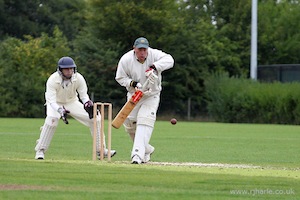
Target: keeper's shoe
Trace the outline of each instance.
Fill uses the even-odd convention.
[[[38,160],[43,160],[44,158],[44,150],[38,150],[36,153],[35,159]]]
[[[142,159],[137,155],[134,155],[132,158],[131,164],[141,164],[142,163]]]
[[[110,153],[111,153],[111,157],[114,157],[112,156],[116,155],[117,152],[115,150],[111,150]],[[104,154],[104,158],[107,158],[108,156],[108,149],[105,149]],[[97,152],[97,154],[100,160],[100,152]]]
[[[155,148],[152,146],[150,146],[151,149],[149,153],[145,153],[145,154],[144,158],[143,163],[146,163],[150,161],[152,153],[154,152]]]

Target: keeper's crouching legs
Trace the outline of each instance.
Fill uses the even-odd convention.
[[[40,136],[36,143],[37,143],[35,147],[36,154],[35,159],[44,159],[44,154],[48,149],[50,145],[52,139],[56,129],[58,125],[58,118],[47,116],[45,120],[45,122],[41,130]]]

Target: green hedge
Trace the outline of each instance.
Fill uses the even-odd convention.
[[[217,74],[208,78],[205,82],[207,105],[208,112],[213,119],[220,122],[241,123],[263,123],[286,124],[300,124],[300,83],[278,83],[280,82],[272,83],[262,83],[245,78],[240,78],[230,77],[226,74]]]
[[[46,34],[42,34],[40,38],[34,38],[30,36],[24,36],[26,40],[21,40],[16,38],[10,37],[0,43],[0,73],[1,77],[0,82],[0,92],[1,96],[0,109],[0,117],[45,117],[45,106],[44,108],[45,99],[44,95],[45,91],[45,85],[48,78],[57,68],[57,62],[58,58],[70,54],[70,49],[67,44],[67,40],[59,29],[55,27],[52,38]]]

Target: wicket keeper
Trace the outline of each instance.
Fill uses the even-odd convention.
[[[58,125],[59,119],[61,118],[65,124],[68,124],[67,116],[69,115],[84,125],[90,128],[91,134],[93,138],[93,103],[90,99],[87,93],[88,90],[86,82],[83,76],[77,71],[77,67],[74,61],[71,57],[61,57],[58,62],[57,71],[52,74],[48,79],[46,85],[45,100],[46,98],[46,110],[47,114],[43,127],[42,125],[40,136],[36,143],[35,149],[36,153],[35,159],[45,159],[45,154],[49,147],[53,136]],[[105,139],[101,137],[104,141],[104,150],[105,148],[104,157],[108,154],[105,143]],[[101,117],[98,113],[96,122],[100,124]],[[99,156],[100,156],[100,145],[97,145],[96,149]],[[111,150],[111,157],[116,154],[116,150]],[[97,137],[100,138],[100,129],[97,132]],[[79,95],[81,102],[79,100],[78,95]]]

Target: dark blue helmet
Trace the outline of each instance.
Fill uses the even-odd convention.
[[[58,67],[61,68],[76,68],[76,65],[74,61],[71,57],[63,57],[59,59],[58,63]]]
[[[59,59],[58,64],[57,70],[60,75],[65,77],[65,78],[70,78],[71,77],[66,77],[63,75],[62,73],[62,69],[67,68],[74,68],[74,73],[76,73],[76,69],[77,67],[74,61],[71,57],[63,57]]]

